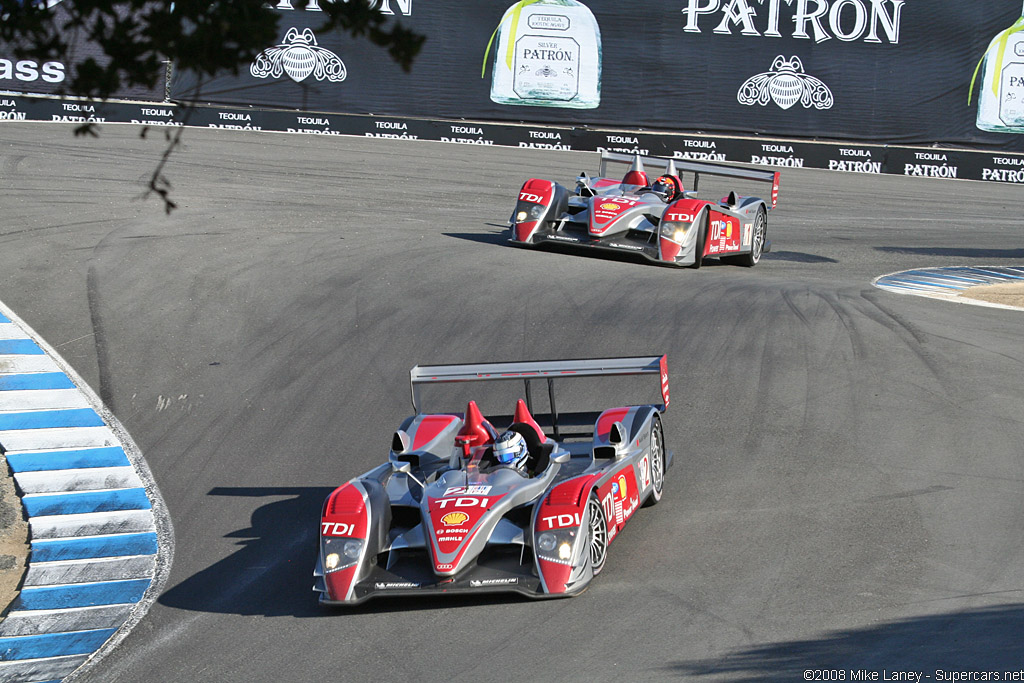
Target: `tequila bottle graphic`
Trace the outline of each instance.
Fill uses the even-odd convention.
[[[494,48],[490,100],[502,105],[526,105],[584,109],[596,108],[600,103],[601,77],[601,42],[599,26],[589,8],[576,0],[520,0],[507,9],[487,46],[481,77],[485,75],[489,53]]]
[[[981,130],[1004,133],[1024,133],[1024,9],[1022,16],[1011,26],[997,35],[991,42],[972,79],[971,93],[980,70],[981,79],[976,126]]]

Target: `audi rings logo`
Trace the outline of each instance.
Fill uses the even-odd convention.
[[[282,44],[263,50],[256,58],[250,68],[250,73],[257,78],[280,78],[284,73],[297,83],[311,75],[319,81],[341,82],[347,77],[347,70],[341,59],[331,51],[318,46],[315,36],[310,28],[305,28],[301,33],[293,27],[287,31]]]

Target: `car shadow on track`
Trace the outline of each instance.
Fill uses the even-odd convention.
[[[913,247],[881,246],[874,249],[888,253],[954,257],[961,257],[971,259],[996,258],[1007,258],[1024,259],[1024,248],[1008,249],[995,249],[960,247]]]
[[[193,611],[247,615],[308,617],[421,610],[517,602],[529,599],[515,594],[482,594],[478,596],[429,596],[409,598],[377,598],[353,607],[326,607],[318,604],[317,595],[312,591],[314,567],[318,550],[319,521],[323,502],[333,489],[324,487],[215,487],[207,495],[249,498],[272,498],[276,499],[252,510],[249,526],[229,533],[225,537],[239,539],[237,551],[187,578],[163,593],[158,600],[161,605]]]
[[[823,256],[801,252],[774,250],[763,255],[761,260],[772,261],[786,261],[802,263],[838,263],[839,261],[835,259]]]
[[[1012,680],[1002,677],[1004,672],[1016,672],[1021,669],[1020,633],[1024,628],[1024,603],[1003,605],[909,618],[864,628],[835,631],[814,639],[771,643],[733,652],[713,659],[671,663],[664,667],[673,674],[687,678],[710,677],[719,680],[791,683],[796,680],[876,680],[870,677],[852,678],[852,672],[864,670],[879,673],[877,680],[909,680],[893,676],[894,672],[920,672],[934,680],[969,680],[964,678],[938,677],[937,672],[998,671],[1001,678],[976,678],[970,680]],[[813,671],[843,672],[844,678],[815,678]],[[889,678],[882,679],[883,672],[888,672]]]

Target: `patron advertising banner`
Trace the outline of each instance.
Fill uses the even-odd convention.
[[[312,111],[497,120],[708,133],[743,134],[895,144],[938,144],[1024,151],[1024,21],[1020,0],[638,0],[523,0],[515,3],[454,0],[377,0],[382,11],[428,38],[424,49],[407,75],[371,44],[345,35],[318,32],[322,14],[315,3],[300,11],[288,0],[278,0],[280,38],[238,76],[226,75],[203,82],[183,73],[172,83],[172,98],[193,102],[290,108]]]

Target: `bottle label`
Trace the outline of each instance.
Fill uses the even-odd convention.
[[[522,99],[571,100],[579,93],[580,47],[575,38],[527,35],[520,37],[516,44],[515,61],[513,67],[513,91]]]

